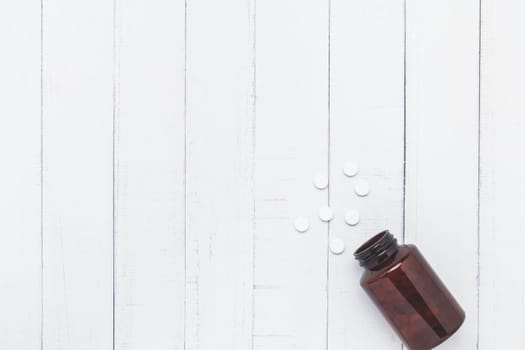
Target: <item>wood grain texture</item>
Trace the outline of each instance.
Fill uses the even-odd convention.
[[[186,303],[186,350],[241,350],[250,349],[252,345],[253,238],[254,192],[253,188],[254,74],[253,68],[254,56],[254,10],[252,1],[236,0],[225,2],[212,0],[200,1],[190,0],[187,4],[187,186],[186,264],[187,268]]]
[[[478,288],[477,281],[478,247],[477,243],[478,225],[478,81],[479,5],[477,1],[463,2],[452,1],[426,2],[407,0],[407,91],[406,102],[407,114],[406,241],[417,245],[465,310],[467,317],[459,332],[440,348],[447,349],[476,349]]]
[[[44,247],[43,296],[43,349],[93,349],[106,350],[112,348],[113,338],[112,334],[113,280],[112,226],[113,128],[112,123],[113,97],[113,7],[111,2],[100,0],[85,2],[79,1],[45,0],[43,30],[44,38],[43,56],[44,64],[44,149],[44,225],[43,240]]]
[[[118,0],[116,10],[116,143],[116,191],[115,290],[115,349],[184,349],[185,265],[185,119],[185,4],[183,0],[171,1],[162,0],[129,2]]]
[[[40,94],[41,88],[40,63],[40,4],[34,1],[0,2],[0,163],[2,167],[0,173],[0,307],[1,311],[0,324],[0,349],[40,350],[41,326],[41,170],[40,145]]]
[[[328,3],[323,0],[305,0],[298,6],[293,0],[257,1],[257,27],[256,32],[257,72],[256,189],[255,291],[254,310],[254,350],[326,349],[327,255],[327,224],[320,221],[318,215],[319,207],[328,205],[328,192],[315,189],[313,183],[316,173],[328,173]],[[297,216],[306,216],[310,221],[310,230],[304,234],[294,231],[293,222]]]
[[[524,238],[523,234],[525,201],[525,186],[523,180],[523,162],[525,154],[525,141],[523,136],[525,131],[524,116],[525,111],[523,82],[525,81],[525,43],[522,37],[525,27],[522,14],[525,10],[524,2],[510,0],[500,1],[484,0],[482,4],[481,109],[481,123],[480,250],[480,308],[479,349],[486,350],[499,348],[504,349],[525,349],[525,275],[521,272]]]
[[[523,83],[525,79],[524,4],[517,0],[432,1],[418,0],[158,0],[20,1],[0,3],[0,338],[0,349],[19,350],[164,350],[293,350],[401,349],[401,343],[358,286],[361,270],[351,254],[370,235],[388,227],[400,240],[417,244],[466,310],[466,324],[439,349],[525,349],[525,276],[519,274],[525,190],[521,177],[524,152]],[[343,238],[347,251],[339,257],[328,253],[329,238]],[[353,191],[357,179],[367,179],[371,185],[369,197],[358,198]],[[303,235],[295,231],[292,223],[299,214],[310,218],[310,230]],[[343,221],[347,209],[358,209],[362,218],[358,226],[350,227]],[[357,161],[361,170],[354,179],[342,175],[344,161]],[[330,189],[317,191],[312,183],[317,173],[329,174]],[[318,220],[320,206],[332,206],[336,216],[329,225]]]
[[[373,235],[387,228],[401,240],[403,227],[403,176],[404,130],[403,126],[404,28],[403,1],[387,1],[383,0],[361,1],[331,0],[331,56],[330,147],[330,203],[336,210],[336,216],[330,227],[330,238],[342,238],[346,244],[345,255],[329,257],[329,292],[328,319],[329,337],[328,348],[333,350],[354,349],[399,349],[401,345],[398,339],[360,287],[359,282],[362,270],[352,256],[353,251]],[[350,227],[344,222],[344,215],[349,208],[360,211],[361,221],[358,226]],[[370,184],[370,194],[364,198],[356,196],[354,189],[358,179],[366,179]],[[355,177],[349,178],[342,173],[345,161],[355,161],[361,169]]]

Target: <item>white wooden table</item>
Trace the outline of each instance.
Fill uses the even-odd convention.
[[[401,349],[400,342],[357,285],[360,269],[350,253],[366,238],[386,227],[403,240],[417,244],[465,308],[468,318],[458,334],[439,349],[525,350],[525,275],[522,271],[525,215],[525,39],[525,2],[516,0],[334,0],[52,0],[0,1],[0,349],[11,350],[184,350],[376,350]],[[360,163],[359,177],[371,181],[371,194],[363,199],[352,193],[354,181],[341,173],[346,159]],[[304,236],[294,231],[293,220],[300,214],[311,218],[311,228]],[[317,172],[330,173],[330,189],[316,191],[311,182]],[[346,226],[342,218],[349,207],[359,209],[362,219],[357,227]],[[343,238],[348,248],[342,256],[327,253],[330,238]],[[318,207],[329,204],[337,215],[329,225],[316,219]]]

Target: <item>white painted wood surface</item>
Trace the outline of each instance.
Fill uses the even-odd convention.
[[[357,285],[360,271],[350,253],[369,236],[387,227],[405,242],[417,243],[467,311],[466,325],[441,349],[525,349],[525,276],[520,272],[524,186],[522,180],[524,148],[523,99],[525,47],[522,40],[524,4],[516,0],[447,1],[323,0],[162,0],[22,1],[0,3],[0,349],[28,350],[85,349],[292,350],[401,349],[400,342]],[[371,195],[361,199],[352,192],[358,177],[371,181]],[[347,252],[336,257],[327,251],[330,238],[342,238]],[[343,176],[342,167],[347,160],[357,161],[361,170],[355,179]],[[298,214],[310,218],[310,231],[301,235],[292,228]],[[336,216],[329,225],[317,219],[319,207],[332,205]],[[361,224],[350,228],[343,220],[346,209],[359,209]],[[319,192],[311,183],[317,173],[329,174],[330,188]]]
[[[185,6],[184,1],[116,1],[115,24],[115,106],[115,185],[114,189],[115,199],[115,322],[114,349],[182,349],[184,345],[185,274],[185,107]]]
[[[520,15],[525,9],[524,2],[505,0],[507,1],[486,1],[482,3],[481,82],[481,130],[480,227],[480,304],[479,348],[484,350],[499,348],[525,349],[525,275],[519,271],[522,264],[524,239],[522,234],[524,219],[522,214],[525,203],[525,186],[520,175],[523,170],[523,161],[525,153],[525,126],[523,117],[525,112],[523,82],[525,78],[525,42],[519,37],[525,28],[525,24]]]
[[[353,251],[373,234],[388,228],[402,240],[403,225],[404,91],[404,9],[402,0],[382,0],[358,1],[332,0],[331,19],[331,56],[330,171],[331,178],[330,197],[331,203],[337,210],[338,218],[330,225],[330,236],[344,239],[347,245],[347,254],[340,256],[329,256],[329,291],[328,348],[340,350],[351,349],[401,349],[400,342],[380,314],[359,287],[359,281],[362,271],[352,256]],[[353,228],[343,221],[345,210],[356,208],[361,214],[361,223]],[[362,199],[353,192],[358,179],[366,179],[370,184],[370,194]],[[359,173],[353,178],[344,177],[342,170],[345,161],[355,161],[360,167]]]
[[[252,345],[254,205],[253,157],[254,141],[253,137],[254,127],[254,10],[252,2],[241,0],[222,2],[209,0],[187,2],[186,20],[187,25],[186,106],[186,244],[185,350],[208,349],[249,349]]]
[[[7,2],[0,2],[0,162],[1,166],[0,179],[0,306],[3,314],[0,318],[0,347],[7,349],[40,349],[41,319],[41,191],[41,74],[40,47],[41,49],[40,5],[34,1],[20,1],[15,6]]]
[[[328,173],[328,140],[329,127],[328,110],[328,4],[322,0],[304,0],[299,7],[294,0],[257,1],[256,14],[256,90],[255,225],[254,310],[253,348],[259,350],[282,349],[321,349],[327,346],[327,260],[328,226],[318,219],[319,208],[328,204],[328,190],[319,191],[312,185],[316,173]],[[305,235],[293,231],[293,221],[299,214],[309,218],[311,228]]]
[[[43,216],[43,246],[42,347],[48,349],[107,349],[113,344],[113,216],[112,212],[113,192],[113,38],[113,8],[111,3],[101,0],[86,2],[78,1],[50,0],[43,3],[43,48],[42,52],[43,72],[43,178]]]
[[[479,70],[479,3],[474,1],[465,2],[450,0],[435,2],[423,2],[415,0],[407,0],[406,51],[406,197],[406,241],[416,243],[466,311],[467,317],[458,334],[442,345],[442,349],[473,349],[477,348],[478,310],[478,196]]]

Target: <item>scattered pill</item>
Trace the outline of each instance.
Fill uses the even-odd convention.
[[[331,252],[334,254],[338,255],[343,253],[345,249],[345,245],[343,241],[341,239],[333,238],[335,239],[331,239],[329,247]]]
[[[346,162],[344,165],[343,171],[346,176],[351,177],[355,176],[358,173],[359,169],[357,163],[353,162]]]
[[[333,217],[333,210],[329,207],[321,207],[319,211],[319,216],[321,220],[326,222],[330,221]]]
[[[360,220],[360,216],[358,211],[356,210],[351,209],[347,211],[345,215],[345,222],[349,225],[354,226],[358,224]]]
[[[299,216],[301,217],[297,217],[294,223],[295,228],[298,232],[302,233],[306,232],[309,228],[309,220],[305,217]]]
[[[370,186],[368,181],[364,180],[359,180],[355,186],[355,190],[356,194],[362,197],[366,196],[369,194],[370,190]]]
[[[319,173],[321,174],[317,174],[314,180],[314,185],[317,189],[321,190],[327,188],[329,183],[329,180],[327,175],[323,173]]]

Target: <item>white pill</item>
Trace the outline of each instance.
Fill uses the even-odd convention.
[[[344,165],[343,171],[346,176],[351,177],[355,176],[358,172],[359,170],[358,164],[354,162],[346,162]]]
[[[294,223],[295,228],[298,232],[302,233],[306,232],[309,228],[309,220],[305,217],[299,216],[301,217],[297,217]]]
[[[331,239],[329,247],[331,252],[334,254],[338,255],[343,253],[345,249],[345,245],[343,241],[341,239],[333,238],[335,239]]]
[[[356,194],[362,197],[366,196],[369,194],[370,190],[370,185],[368,181],[364,180],[360,180],[356,183],[355,188],[355,190]]]
[[[349,225],[354,226],[358,224],[360,220],[360,216],[358,211],[356,210],[351,209],[347,211],[345,215],[345,222]]]
[[[333,210],[329,207],[321,207],[319,211],[319,216],[321,220],[326,222],[330,221],[333,217]]]
[[[314,185],[317,189],[321,190],[327,188],[329,183],[329,180],[327,175],[323,173],[320,173],[319,175],[318,173],[314,179]]]

